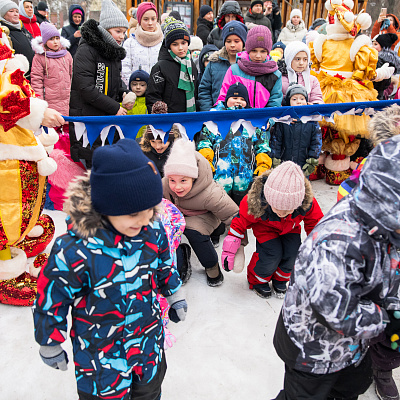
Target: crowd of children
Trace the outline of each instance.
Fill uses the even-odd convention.
[[[50,257],[39,278],[37,299],[34,308],[35,334],[44,363],[65,371],[68,360],[61,346],[67,335],[67,314],[72,308],[74,324],[71,334],[80,400],[138,398],[152,400],[161,398],[161,385],[166,369],[160,301],[157,295],[166,296],[171,321],[184,321],[188,305],[178,290],[190,277],[191,248],[205,271],[205,280],[211,288],[223,284],[225,270],[244,269],[243,247],[248,244],[247,230],[252,228],[257,244],[247,268],[248,287],[262,298],[285,298],[273,344],[286,365],[284,389],[276,399],[354,399],[368,387],[371,367],[364,344],[384,331],[398,334],[400,326],[391,312],[400,309],[400,301],[395,293],[398,278],[393,277],[380,254],[386,251],[374,234],[379,230],[395,250],[400,230],[397,217],[400,192],[395,185],[385,197],[373,170],[374,160],[383,158],[385,165],[398,164],[398,139],[378,146],[363,170],[357,196],[350,195],[324,217],[313,193],[309,177],[315,172],[322,147],[322,133],[316,121],[276,121],[272,119],[260,127],[243,120],[235,121],[227,132],[220,132],[217,125],[208,120],[192,142],[180,131],[177,120],[166,137],[151,125],[140,128],[136,141],[115,136],[112,143],[98,139],[90,147],[72,122],[59,128],[63,154],[71,168],[62,180],[50,178],[49,196],[55,207],[67,211],[68,232],[55,241]],[[103,0],[99,21],[85,20],[82,8],[70,6],[71,30],[62,35],[48,21],[36,26],[30,14],[31,0],[23,0],[18,8],[33,36],[32,89],[61,114],[75,116],[132,115],[224,110],[234,111],[240,109],[323,104],[334,92],[333,82],[321,84],[310,66],[319,48],[307,45],[317,38],[318,24],[310,28],[316,32],[309,36],[301,10],[293,9],[281,34],[272,24],[280,12],[266,1],[253,0],[244,19],[238,1],[225,1],[213,23],[213,8],[203,5],[200,10],[198,38],[193,36],[178,14],[167,16],[161,25],[155,4],[142,1],[132,15],[137,22],[135,30],[112,0]],[[393,46],[397,43],[398,19],[388,14],[382,24],[368,49],[368,67],[361,71],[372,81],[377,61],[400,72],[400,60]],[[399,82],[385,75],[374,84],[380,99],[394,98]],[[167,206],[177,217],[174,234],[162,224]],[[374,213],[369,216],[366,207],[372,204],[375,189],[383,196]],[[339,384],[346,371],[355,376],[354,388]],[[339,355],[329,348],[342,338],[348,339]],[[215,248],[226,229],[220,262]],[[380,177],[395,182],[393,165]],[[307,234],[314,232],[301,246],[301,221]],[[380,370],[373,375],[378,385],[381,378],[391,379]],[[329,59],[320,59],[321,71],[328,70]],[[385,205],[391,210],[392,217],[381,217]],[[383,297],[368,295],[379,287]],[[360,369],[354,372],[356,360],[362,359]],[[361,382],[357,375],[360,371],[367,377]],[[370,265],[365,267],[361,260],[368,258]],[[180,243],[182,233],[189,243]],[[386,256],[396,258],[394,249]]]

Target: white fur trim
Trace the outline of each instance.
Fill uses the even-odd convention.
[[[48,176],[55,172],[57,168],[57,164],[56,163],[52,158],[48,157],[46,158],[41,160],[37,162],[38,171],[39,175],[44,176]]]
[[[325,7],[328,11],[332,11],[333,9],[331,5],[331,1],[329,0],[327,0],[325,3]],[[331,0],[335,3],[336,0]]]
[[[346,156],[346,158],[342,160],[334,160],[332,159],[332,155],[328,155],[326,158],[325,162],[325,166],[328,170],[335,171],[344,171],[348,169],[349,169],[350,163],[350,157]]]
[[[11,247],[11,260],[0,260],[0,280],[4,280],[16,278],[26,271],[27,261],[27,257],[25,253],[22,249]]]
[[[49,155],[53,152],[54,148],[54,145],[49,145],[51,146],[44,146],[45,149],[48,155]]]
[[[7,160],[13,160],[38,161],[48,157],[46,152],[43,146],[39,140],[35,136],[38,146],[22,146],[0,143],[0,161]]]
[[[36,238],[41,236],[44,232],[44,228],[40,225],[35,225],[29,232],[27,235],[28,236],[31,238]]]
[[[370,15],[362,11],[364,11],[365,10],[361,10],[360,14],[358,15],[356,19],[356,23],[360,25],[360,29],[363,30],[365,30],[369,28],[372,24],[372,20]]]
[[[27,116],[18,120],[17,124],[22,128],[34,131],[38,130],[44,117],[45,112],[48,107],[48,103],[41,99],[34,97],[30,97],[30,114]]]
[[[48,133],[45,132],[43,128],[41,129],[42,133],[38,136],[37,136],[40,141],[45,147],[54,145],[59,139],[59,137],[57,133],[54,128],[48,128]]]
[[[346,22],[350,23],[350,22],[354,21],[355,17],[353,13],[349,11],[346,11],[344,14],[344,18]]]
[[[32,39],[31,44],[32,48],[36,54],[44,54],[44,50],[42,37],[40,36],[35,37],[37,38]],[[61,48],[67,49],[71,46],[69,40],[61,36],[60,37],[60,42]]]
[[[354,2],[351,0],[343,0],[343,3],[341,3],[351,9],[353,9],[354,5]]]
[[[23,55],[21,54],[17,54],[12,58],[6,60],[5,70],[8,71],[14,71],[18,69],[19,69],[24,72],[27,72],[29,69],[29,62],[27,58]]]
[[[366,45],[367,46],[371,46],[372,44],[371,40],[368,36],[364,35],[359,35],[354,41],[350,49],[350,59],[353,63],[355,60],[356,55],[361,48]]]
[[[319,34],[317,38],[315,39],[313,43],[315,55],[319,62],[323,61],[322,60],[322,48],[324,43],[327,39],[327,36],[322,34]]]

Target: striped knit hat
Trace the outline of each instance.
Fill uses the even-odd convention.
[[[190,34],[187,27],[183,22],[176,19],[172,17],[167,17],[165,21],[164,33],[165,47],[169,49],[171,44],[175,41],[180,39],[185,40],[190,44]]]

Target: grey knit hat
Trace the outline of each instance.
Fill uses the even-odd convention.
[[[107,30],[107,29],[119,27],[123,27],[127,29],[129,28],[127,19],[117,6],[112,0],[103,0],[102,3],[100,16],[99,23],[100,26]]]
[[[9,10],[14,9],[18,9],[18,5],[14,2],[10,0],[4,0],[0,1],[0,15],[3,19],[4,17],[4,16]]]
[[[306,90],[305,87],[300,84],[294,83],[290,83],[287,90],[283,105],[288,106],[290,106],[290,98],[296,94],[300,94],[304,96],[307,102],[308,100],[308,95]]]

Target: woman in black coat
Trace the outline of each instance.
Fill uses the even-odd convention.
[[[70,103],[70,116],[93,116],[116,115],[119,111],[123,93],[127,90],[121,78],[121,61],[126,55],[125,49],[121,46],[114,45],[104,39],[101,27],[97,21],[90,19],[82,27],[82,37],[74,58]],[[82,139],[77,140],[73,123],[70,123],[71,156],[74,161],[85,160],[87,169],[91,166],[92,152],[101,142],[99,137],[92,146],[83,147]]]

